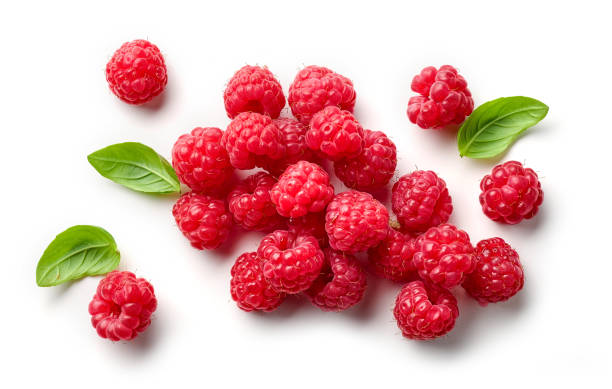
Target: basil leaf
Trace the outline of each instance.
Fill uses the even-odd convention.
[[[103,176],[126,187],[137,191],[149,193],[174,193],[180,191],[180,184],[176,174],[170,163],[148,146],[135,142],[127,142],[109,146],[90,154],[87,158],[91,165]]]
[[[490,158],[498,155],[508,148],[522,132],[541,121],[548,113],[548,106],[535,99],[521,96],[503,97],[482,104],[472,113],[459,129],[457,140],[460,155],[475,158]]]
[[[114,238],[105,230],[99,227],[84,225],[76,225],[57,235],[44,252],[38,263],[36,271],[36,281],[39,287],[54,286],[72,280],[88,276],[105,274],[117,268],[120,258]]]

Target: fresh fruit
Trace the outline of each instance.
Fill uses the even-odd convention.
[[[280,84],[271,72],[266,67],[252,66],[246,65],[237,71],[229,81],[224,93],[224,103],[227,114],[231,119],[243,112],[254,112],[267,115],[273,118],[277,118],[285,104],[285,97]]]
[[[313,115],[310,126],[306,134],[306,143],[309,148],[318,152],[330,160],[335,161],[345,158],[356,157],[360,154],[362,150],[364,133],[362,127],[352,114],[348,111],[344,111],[335,106],[329,106]]]
[[[416,239],[409,235],[401,232],[390,227],[387,236],[382,240],[380,244],[368,250],[368,257],[374,271],[377,275],[396,282],[407,282],[417,279],[417,273],[413,263],[413,256],[416,250]]]
[[[308,127],[300,122],[289,118],[280,118],[273,121],[280,131],[281,142],[285,147],[285,152],[280,159],[276,159],[262,158],[259,165],[276,177],[280,176],[288,167],[302,160],[314,162],[316,159],[315,153],[306,145],[305,137]]]
[[[316,213],[309,213],[301,217],[291,218],[288,221],[288,231],[296,235],[301,235],[305,234],[314,236],[319,243],[320,248],[324,249],[324,248],[328,247],[328,237],[325,228],[325,212],[320,212]]]
[[[231,269],[231,274],[230,289],[232,298],[237,304],[239,308],[247,312],[257,310],[268,312],[275,310],[284,300],[285,294],[277,291],[265,280],[261,265],[261,260],[255,252],[248,252],[239,256]]]
[[[283,226],[284,220],[278,213],[275,206],[270,197],[270,191],[277,181],[276,179],[269,174],[264,172],[258,172],[237,183],[228,195],[228,208],[235,222],[246,230],[265,231],[270,231]]]

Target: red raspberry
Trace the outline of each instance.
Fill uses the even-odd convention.
[[[278,291],[293,294],[301,292],[309,288],[312,283],[318,276],[324,262],[324,255],[317,242],[313,236],[305,235],[296,236],[284,230],[277,230],[263,238],[257,252],[263,261],[263,274],[273,288]]]
[[[388,232],[389,214],[385,207],[368,193],[350,190],[336,195],[327,207],[325,227],[329,238],[330,246],[336,250],[354,253],[355,252],[364,251],[379,244],[386,236]]]
[[[328,247],[328,240],[327,233],[325,230],[325,212],[321,212],[317,213],[309,213],[301,217],[288,219],[288,229],[291,234],[300,235],[306,234],[314,236],[317,240],[321,248],[325,248]]]
[[[259,310],[267,312],[275,310],[284,300],[286,294],[275,291],[264,278],[260,259],[255,252],[251,252],[240,255],[231,269],[231,274],[230,289],[232,298],[237,304],[240,309],[249,312],[253,310]]]
[[[180,180],[194,191],[210,193],[218,191],[220,187],[224,187],[233,172],[233,168],[230,163],[228,154],[221,143],[223,133],[220,129],[212,127],[205,128],[197,127],[188,134],[181,135],[176,142],[172,150],[172,164]]]
[[[467,233],[449,224],[443,224],[437,227],[433,227],[417,238],[416,251],[413,257],[413,263],[421,278],[448,289],[461,284],[465,276],[473,271],[476,265],[476,260],[474,256],[474,251]]]
[[[308,127],[296,120],[288,118],[280,118],[273,121],[280,130],[281,139],[281,143],[285,145],[285,154],[279,159],[275,160],[264,158],[260,166],[278,178],[289,166],[296,163],[301,160],[314,161],[315,157],[314,152],[306,146],[305,137]]]
[[[403,176],[394,184],[392,191],[392,209],[401,225],[403,230],[411,232],[421,232],[425,231],[429,228],[448,221],[453,209],[451,198],[446,187],[446,183],[432,171],[424,171],[418,170]]]
[[[263,172],[258,172],[248,177],[237,184],[228,196],[228,202],[229,210],[232,215],[235,222],[247,230],[266,231],[272,230],[283,225],[284,220],[277,212],[275,207],[270,198],[270,189],[277,183],[276,179],[267,173]]]
[[[366,288],[367,282],[366,275],[356,258],[350,254],[344,253],[330,249],[325,249],[325,261],[320,275],[313,283],[311,287],[305,292],[310,298],[312,303],[324,311],[342,311],[348,309],[362,300]]]
[[[330,184],[329,175],[319,165],[306,161],[300,161],[286,169],[270,192],[271,199],[280,215],[287,217],[299,217],[311,212],[319,212],[324,210],[326,205],[330,202],[334,194],[334,187]]]
[[[456,69],[448,65],[444,65],[438,70],[432,66],[424,68],[421,73],[413,78],[411,87],[414,92],[420,93],[421,96],[414,96],[409,100],[407,113],[411,122],[415,123],[424,129],[433,128],[440,128],[452,123],[461,124],[472,112],[474,105],[471,93],[467,87],[467,83],[463,77],[457,73]]]
[[[130,104],[142,104],[148,102],[163,91],[167,83],[167,71],[163,56],[157,46],[145,40],[135,40],[123,44],[113,55],[106,66],[106,78],[112,92],[123,101]]]
[[[285,104],[285,97],[283,93],[281,85],[270,71],[266,67],[252,66],[246,65],[237,71],[230,80],[224,92],[224,102],[226,111],[229,117],[233,118],[241,112],[254,112],[267,115],[273,118],[277,118]]]
[[[99,336],[115,341],[133,339],[150,325],[152,313],[156,310],[157,304],[153,286],[143,278],[137,278],[133,273],[126,271],[113,271],[100,281],[95,294],[89,305],[88,310],[92,317],[91,321]]]
[[[364,133],[362,127],[359,123],[349,111],[344,111],[334,106],[328,106],[314,115],[310,123],[310,127],[306,134],[306,142],[309,148],[318,151],[328,159],[335,161],[345,158],[358,156],[362,150]]]
[[[462,285],[466,291],[483,305],[507,300],[521,290],[524,284],[524,278],[523,269],[519,260],[518,253],[514,250],[501,238],[491,238],[479,242],[475,248],[476,267],[474,271],[466,277]]]
[[[347,187],[365,191],[370,191],[378,189],[386,185],[394,175],[397,162],[396,146],[383,132],[377,131],[366,130],[364,132],[364,139],[363,150],[357,157],[344,159],[334,162],[334,168],[336,175]]]
[[[398,326],[402,332],[403,336],[410,339],[425,340],[433,339],[444,335],[451,331],[459,314],[456,298],[449,292],[436,286],[424,284],[422,281],[413,281],[403,287],[397,297],[394,311],[394,315]]]
[[[182,232],[190,241],[192,246],[198,249],[214,249],[221,245],[227,238],[232,224],[231,215],[226,211],[224,202],[213,198],[209,196],[197,194],[192,191],[181,196],[174,205],[172,212],[179,228]]]
[[[479,199],[484,213],[491,219],[498,222],[510,224],[517,224],[523,220],[532,218],[537,212],[543,201],[543,192],[537,175],[531,168],[524,168],[520,162],[514,161],[509,161],[494,167],[491,174],[484,177],[480,183],[481,193]]]
[[[279,129],[268,116],[257,113],[249,112],[245,112],[237,115],[228,126],[222,138],[222,143],[228,152],[232,166],[238,169],[246,170],[263,165],[262,159],[267,158],[275,160],[280,159],[285,153],[285,147],[283,143]]]
[[[296,76],[289,90],[288,101],[294,116],[304,124],[308,124],[311,120],[312,116],[327,106],[334,106],[352,112],[355,104],[356,95],[352,83],[349,79],[326,68],[312,65],[301,70]]]
[[[404,234],[392,228],[389,228],[388,234],[378,246],[369,249],[368,253],[368,257],[375,273],[380,276],[396,282],[405,282],[413,280],[417,278],[417,273],[412,261],[416,248],[416,239],[407,234]]]

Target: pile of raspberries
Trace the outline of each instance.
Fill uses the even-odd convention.
[[[266,67],[244,66],[229,80],[223,96],[225,109],[231,121],[225,130],[214,127],[199,127],[179,137],[172,150],[172,164],[181,182],[192,190],[179,198],[171,211],[179,228],[195,249],[214,249],[222,245],[235,227],[266,233],[257,247],[238,256],[231,270],[230,292],[238,307],[245,311],[274,311],[290,295],[302,294],[323,311],[343,311],[359,303],[366,292],[366,268],[381,277],[404,284],[396,298],[394,315],[403,336],[413,339],[433,339],[449,333],[459,315],[457,300],[450,291],[460,285],[482,305],[508,300],[524,286],[524,274],[517,252],[501,238],[486,239],[473,246],[467,233],[448,222],[453,210],[452,200],[445,182],[434,171],[417,170],[401,176],[392,186],[391,212],[371,194],[379,194],[396,174],[397,152],[395,144],[384,132],[364,128],[353,114],[357,94],[350,79],[325,67],[308,66],[298,72],[285,97],[280,83]],[[452,66],[439,67],[427,67],[413,79],[412,88],[419,95],[410,99],[407,112],[409,119],[424,129],[462,123],[472,111],[474,104],[465,80]],[[514,224],[534,216],[542,202],[542,190],[536,173],[518,162],[510,161],[497,166],[482,179],[480,201],[484,214],[496,222]],[[147,83],[110,76],[107,67],[107,79],[121,82],[110,88],[123,100],[134,104],[150,100],[166,84],[166,73],[154,67]],[[323,168],[323,160],[331,161],[335,175],[349,190],[340,193],[330,184],[330,173]],[[233,170],[255,169],[261,169],[236,183]],[[280,116],[287,102],[293,117]],[[151,47],[139,48],[138,54]]]

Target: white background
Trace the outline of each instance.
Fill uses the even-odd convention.
[[[340,4],[332,1],[211,3],[105,1],[96,6],[87,0],[70,3],[52,1],[33,4],[23,1],[0,5],[0,85],[2,258],[0,341],[1,387],[127,387],[144,386],[263,387],[438,387],[514,387],[521,385],[572,383],[592,387],[609,386],[611,313],[610,198],[611,97],[610,22],[603,2],[547,2],[525,1],[468,3],[463,1],[378,2]],[[229,245],[212,253],[193,250],[176,227],[170,211],[176,197],[155,197],[132,192],[99,176],[87,162],[86,154],[115,142],[141,141],[168,157],[175,138],[197,126],[227,126],[222,97],[226,81],[244,64],[268,65],[286,89],[299,69],[311,63],[326,66],[352,78],[358,95],[355,114],[366,128],[386,131],[398,147],[400,175],[418,168],[436,170],[447,182],[456,208],[450,220],[468,231],[473,241],[501,235],[520,252],[526,275],[525,289],[509,302],[481,308],[458,288],[460,316],[453,332],[433,343],[403,340],[392,317],[393,300],[400,286],[372,277],[365,301],[344,314],[323,313],[302,300],[291,300],[269,315],[239,311],[229,295],[229,269],[238,254],[255,248],[262,234],[241,234]],[[512,147],[502,160],[517,159],[538,171],[546,196],[537,218],[512,227],[497,224],[484,217],[478,203],[479,181],[497,162],[459,158],[453,133],[419,130],[405,115],[412,77],[427,65],[454,64],[467,79],[477,105],[500,96],[527,95],[549,104],[550,114]],[[131,343],[114,343],[97,337],[86,309],[100,278],[96,277],[48,289],[35,286],[35,268],[39,257],[56,234],[75,224],[101,225],[114,235],[122,254],[120,267],[152,281],[160,304],[148,331]],[[164,97],[147,106],[135,107],[121,102],[107,89],[104,65],[122,42],[145,37],[160,47],[167,61],[169,80]]]

